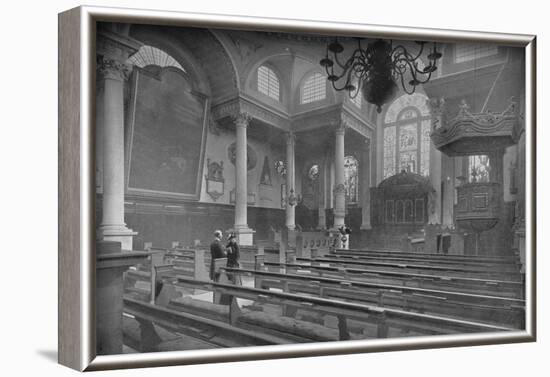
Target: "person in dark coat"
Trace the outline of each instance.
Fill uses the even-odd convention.
[[[239,246],[235,234],[230,234],[228,240],[228,244],[226,245],[227,259],[227,267],[236,268],[240,267],[239,263],[240,253]],[[228,273],[228,279],[235,284],[240,284],[240,275],[232,273]]]
[[[214,233],[215,240],[210,244],[211,259],[210,268],[210,279],[214,281],[218,281],[220,274],[215,272],[215,259],[223,258],[226,256],[222,246],[221,240],[223,235],[220,230],[216,230]]]

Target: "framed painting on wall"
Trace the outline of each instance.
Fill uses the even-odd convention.
[[[92,370],[534,341],[536,332],[535,271],[535,36],[283,20],[80,6],[59,15],[59,362],[77,370]],[[315,190],[308,190],[308,161],[321,161],[314,172]],[[336,240],[334,245],[321,244],[328,238]],[[274,175],[270,161],[276,161]]]

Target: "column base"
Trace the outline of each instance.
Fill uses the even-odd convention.
[[[107,241],[116,241],[121,243],[121,249],[124,251],[129,251],[133,250],[133,237],[138,234],[138,233],[124,226],[103,226],[103,225],[98,228],[97,233],[97,239]]]
[[[371,230],[372,228],[371,224],[369,223],[365,223],[367,224],[363,224],[360,226],[360,230]]]
[[[255,231],[247,226],[235,226],[235,228],[233,231],[237,237],[238,244],[240,245],[249,246],[253,245]]]

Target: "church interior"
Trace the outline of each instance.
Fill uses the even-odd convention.
[[[99,354],[165,351],[418,336],[514,331],[525,327],[525,59],[523,49],[492,44],[401,41],[274,32],[210,29],[140,24],[100,23],[97,28],[95,205],[97,233],[97,350]],[[233,234],[240,248],[239,265],[227,266],[227,258],[211,258],[211,244],[216,230],[222,231],[221,245]],[[390,71],[388,81],[375,79]]]

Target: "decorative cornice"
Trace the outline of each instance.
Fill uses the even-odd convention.
[[[372,138],[373,131],[376,127],[364,120],[359,118],[340,104],[339,104],[321,109],[317,109],[307,113],[303,113],[297,116],[292,117],[292,127],[295,132],[302,132],[327,127],[334,129],[340,128],[342,127],[352,129],[361,135],[367,138]]]
[[[211,111],[214,120],[219,121],[227,117],[235,117],[240,111],[240,104],[238,98],[235,98],[228,101],[222,103],[213,107]]]
[[[344,127],[352,129],[361,135],[367,138],[372,138],[373,131],[376,127],[347,109],[342,104],[338,104],[293,116],[273,108],[267,106],[247,96],[241,95],[232,99],[219,104],[212,108],[212,116],[215,121],[219,121],[227,117],[232,118],[236,117],[239,113],[248,113],[251,117],[264,123],[285,131],[292,130],[297,132],[327,127],[335,128],[338,127]]]
[[[102,30],[103,31],[98,31],[96,41],[96,54],[99,56],[103,56],[108,59],[114,59],[124,63],[131,55],[137,52],[142,45],[142,43],[129,37],[108,31]]]
[[[241,113],[247,113],[253,118],[275,127],[286,131],[290,129],[290,124],[288,115],[279,114],[272,110],[250,99],[239,96],[216,106],[212,108],[212,114],[214,119],[218,121],[227,117],[232,118],[236,117]]]
[[[361,135],[368,138],[372,138],[372,129],[374,129],[374,126],[369,127],[369,123],[361,119],[356,116],[351,112],[344,107],[341,112],[341,118],[342,122],[346,124],[346,126],[355,131]]]

